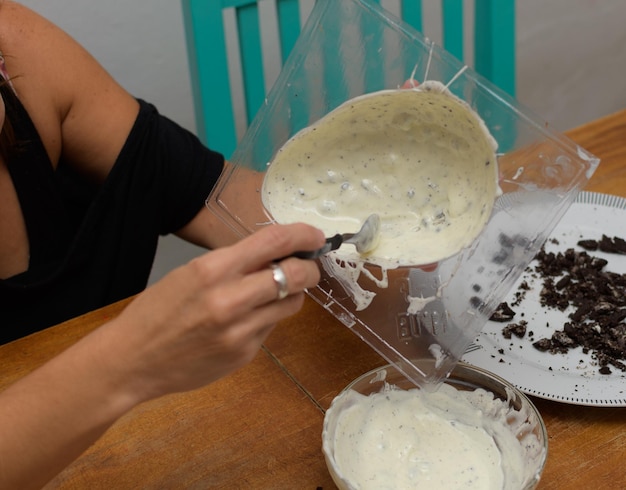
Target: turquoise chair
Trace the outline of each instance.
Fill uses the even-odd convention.
[[[236,122],[232,102],[223,14],[223,9],[234,9],[240,53],[242,80],[248,125],[266,98],[259,17],[258,0],[182,0],[183,14],[190,68],[198,134],[205,144],[229,157],[237,146]],[[474,53],[476,71],[510,94],[515,95],[515,0],[475,0]],[[440,0],[442,8],[442,28],[444,48],[459,59],[464,59],[463,0]],[[293,47],[300,32],[300,6],[298,0],[275,0],[279,42],[283,64]],[[422,31],[422,0],[401,0],[401,18],[416,29]]]

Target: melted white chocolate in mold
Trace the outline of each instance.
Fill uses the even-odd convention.
[[[483,122],[468,104],[450,93],[440,82],[428,81],[413,89],[384,90],[351,99],[287,141],[269,165],[263,183],[262,202],[276,223],[306,222],[321,229],[329,236],[339,233],[356,232],[371,213],[378,213],[381,218],[381,233],[378,247],[366,256],[360,256],[352,245],[345,245],[321,260],[325,270],[342,283],[360,311],[369,305],[375,293],[363,290],[357,283],[360,273],[372,274],[363,265],[367,263],[382,267],[381,278],[369,277],[381,288],[387,287],[387,268],[435,263],[453,255],[473,241],[489,219],[495,198],[499,194],[496,143]]]
[[[282,223],[305,221],[321,228],[328,234],[357,231],[369,214],[376,212],[381,216],[382,232],[379,247],[367,258],[370,263],[381,265],[415,265],[433,263],[454,254],[473,240],[489,218],[498,189],[497,178],[496,144],[480,118],[467,104],[450,93],[438,82],[426,82],[414,89],[385,90],[351,99],[314,124],[295,135],[280,149],[268,168],[263,185],[263,203],[276,221]],[[339,253],[349,259],[356,255],[354,247],[344,246]]]

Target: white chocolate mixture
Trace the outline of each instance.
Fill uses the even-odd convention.
[[[345,245],[337,252],[337,257],[358,262],[363,260],[386,268],[433,263],[455,254],[474,240],[489,218],[498,189],[497,176],[496,144],[483,122],[467,104],[453,95],[440,82],[426,82],[415,89],[387,90],[361,96],[348,101],[311,126],[298,133],[281,148],[269,166],[263,184],[262,195],[264,206],[278,223],[307,222],[324,230],[327,235],[356,231],[372,212],[381,216],[381,236],[379,245],[367,258],[359,257],[353,246]]]
[[[326,415],[323,445],[326,453],[331,455],[333,471],[353,489],[423,489],[433,490],[478,489],[483,490],[521,489],[527,477],[532,477],[543,451],[536,437],[529,433],[522,442],[516,438],[515,415],[505,404],[484,390],[468,391],[457,391],[454,387],[444,384],[435,393],[413,389],[405,391],[388,386],[384,391],[367,396],[351,390],[345,392],[334,401]],[[512,428],[507,426],[507,418],[513,421]]]

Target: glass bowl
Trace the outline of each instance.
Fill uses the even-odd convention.
[[[479,464],[472,466],[470,461],[478,446],[463,454],[465,441],[469,444],[482,440],[489,444],[493,466],[502,480],[496,488],[529,490],[537,486],[547,458],[548,442],[546,428],[541,416],[529,398],[505,380],[487,371],[461,362],[454,368],[449,377],[438,389],[419,388],[391,365],[386,365],[364,374],[349,384],[333,401],[325,416],[323,430],[323,451],[330,474],[340,490],[353,490],[357,488],[401,488],[395,478],[411,480],[411,488],[439,488],[435,483],[438,479],[442,480],[443,488],[454,488],[450,480],[452,474],[461,470],[462,465],[469,465],[464,478],[474,470],[472,485],[463,484],[462,488],[489,488],[480,473],[484,461],[481,456]],[[429,400],[434,396],[433,411],[423,418],[417,417],[416,406],[406,400],[407,391],[414,391],[417,399],[421,393]],[[394,399],[391,403],[393,412],[375,412],[370,408],[374,403],[372,397],[382,393],[387,399],[399,390],[404,400]],[[439,426],[439,422],[454,432],[463,431],[461,438],[442,435],[426,438],[431,429]],[[356,483],[349,474],[371,479],[368,484]],[[348,450],[347,441],[353,441],[357,448]],[[442,403],[450,398],[455,400],[452,405]],[[373,460],[363,456],[369,452],[373,455]],[[436,460],[434,450],[441,459]]]

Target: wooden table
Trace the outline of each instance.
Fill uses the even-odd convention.
[[[195,392],[165,397],[140,406],[121,419],[93,446],[50,484],[49,488],[101,489],[174,488],[334,489],[334,485],[327,471],[321,450],[321,434],[324,412],[335,395],[352,379],[369,370],[385,363],[377,354],[332,316],[308,298],[301,313],[280,324],[252,363],[229,377]],[[613,489],[626,487],[626,408],[584,407],[534,399],[546,423],[549,436],[549,457],[539,489],[543,490],[579,488]],[[128,302],[123,301],[20,340],[0,347],[0,390],[120,312]],[[586,189],[626,196],[626,114],[625,110],[571,131],[568,135],[603,161]]]

